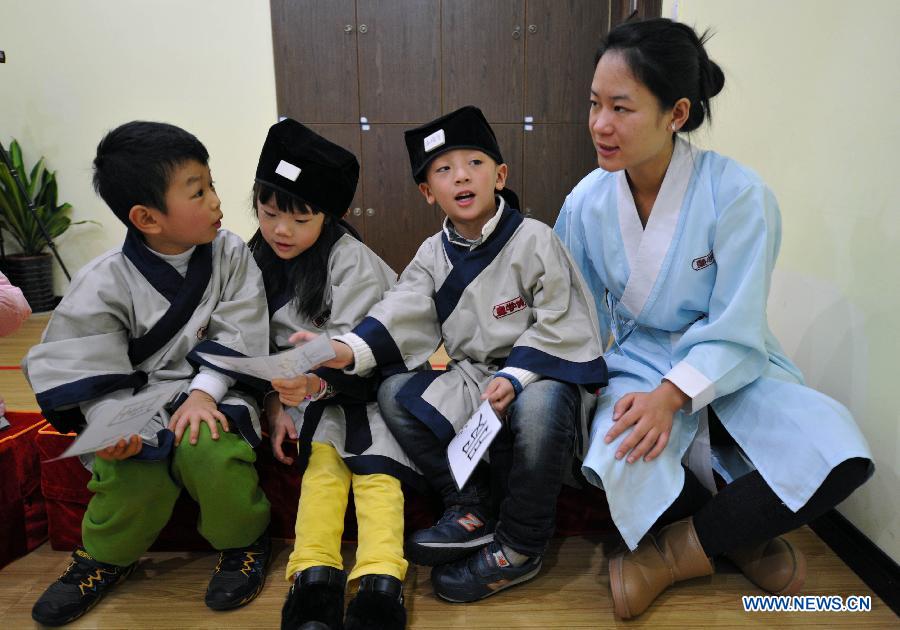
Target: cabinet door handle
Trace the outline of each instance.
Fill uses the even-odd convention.
[[[530,24],[528,28],[528,33],[533,34],[537,32],[538,28],[536,24]]]
[[[368,26],[365,24],[361,24],[358,29],[361,34],[364,34],[368,32]]]
[[[512,38],[518,40],[521,36],[521,27],[517,26],[513,30],[512,34]]]
[[[344,27],[344,32],[349,34],[353,32],[354,28],[352,24],[346,24]]]
[[[367,217],[371,217],[375,215],[375,209],[373,208],[367,208],[366,211],[366,215]]]
[[[353,216],[358,217],[362,216],[362,209],[359,207],[355,207],[352,212]]]

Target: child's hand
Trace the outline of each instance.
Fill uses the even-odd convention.
[[[0,396],[0,416],[4,416],[6,411],[6,408],[4,400],[2,396]]]
[[[339,341],[331,340],[331,344],[336,356],[336,357],[320,365],[322,366],[337,369],[342,369],[354,364],[354,356],[352,351],[348,345]],[[303,331],[298,331],[289,337],[289,342],[295,344],[308,342],[315,339],[319,336],[314,333]]]
[[[224,431],[229,432],[227,419],[218,409],[215,400],[207,393],[198,389],[191,391],[187,399],[176,411],[171,417],[168,428],[175,433],[175,446],[179,445],[186,427],[190,425],[190,444],[197,444],[200,423],[204,422],[209,426],[212,439],[217,441],[219,437],[217,422],[221,424]]]
[[[689,398],[670,381],[663,381],[661,385],[650,393],[628,393],[615,404],[613,416],[614,424],[605,437],[605,443],[609,443],[630,427],[634,427],[631,432],[618,446],[615,456],[619,460],[628,455],[627,462],[632,463],[642,457],[648,462],[657,457],[664,449],[668,442],[673,422],[673,415]]]
[[[499,418],[503,418],[509,406],[515,397],[515,391],[509,380],[503,377],[496,377],[491,380],[481,396],[481,399],[490,401],[491,406]]]
[[[316,374],[305,374],[289,379],[276,379],[271,382],[273,388],[278,392],[280,400],[284,405],[291,406],[297,406],[308,396],[313,395],[319,392],[322,386],[322,380]]]
[[[266,411],[271,430],[270,438],[273,454],[277,460],[287,465],[292,465],[295,459],[286,455],[282,446],[286,436],[294,440],[298,437],[293,420],[288,415],[284,410],[283,406],[277,397],[272,396],[267,400],[266,407]]]
[[[132,435],[127,441],[123,438],[119,440],[116,444],[96,452],[96,456],[108,461],[123,460],[136,455],[141,451],[143,443],[139,435]]]

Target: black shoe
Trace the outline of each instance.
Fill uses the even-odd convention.
[[[475,550],[493,541],[493,533],[496,522],[477,508],[455,506],[446,509],[439,521],[432,527],[415,532],[407,541],[405,548],[406,559],[416,564],[428,566],[435,566],[452,562],[470,554]]]
[[[98,562],[82,548],[77,548],[72,555],[72,561],[61,576],[47,588],[32,608],[32,618],[39,623],[48,626],[59,626],[69,623],[87,612],[114,586],[125,579],[135,570],[137,562],[125,567]]]
[[[406,612],[402,592],[402,584],[400,580],[392,576],[376,574],[365,575],[361,578],[358,592],[355,598],[349,603],[344,623],[344,630],[403,630],[406,626]]]
[[[265,582],[265,573],[271,554],[269,534],[265,533],[248,547],[222,550],[205,596],[205,605],[214,610],[226,610],[242,606],[253,600],[261,591]]]
[[[346,575],[344,571],[328,566],[313,566],[302,571],[295,577],[282,610],[281,626],[282,630],[339,630],[343,629],[344,595],[346,584]]]

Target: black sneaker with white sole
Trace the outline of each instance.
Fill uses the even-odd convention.
[[[477,508],[454,506],[446,510],[438,522],[432,527],[415,532],[407,541],[405,550],[406,558],[413,563],[426,566],[435,566],[452,562],[468,555],[479,548],[493,541],[496,521]]]

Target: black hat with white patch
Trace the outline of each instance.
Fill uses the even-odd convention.
[[[359,163],[352,153],[322,137],[295,120],[287,118],[270,127],[260,156],[256,172],[256,181],[296,197],[329,214],[341,218],[352,203],[359,177]]]
[[[499,164],[504,162],[494,133],[480,109],[474,106],[466,106],[423,125],[405,132],[405,139],[409,155],[413,178],[418,183],[425,181],[426,166],[438,155],[454,149],[476,149],[485,153]]]

